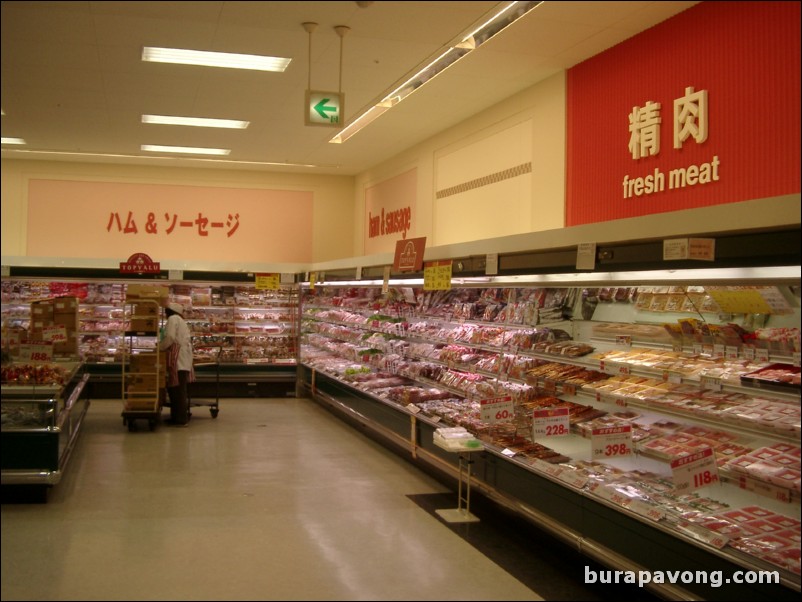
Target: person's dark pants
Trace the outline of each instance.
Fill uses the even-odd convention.
[[[189,376],[189,371],[182,371],[178,370],[178,376],[179,384],[174,387],[167,387],[170,403],[171,422],[174,424],[187,424],[189,415],[187,388]]]

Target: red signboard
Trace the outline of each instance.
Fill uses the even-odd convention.
[[[570,69],[567,75],[567,182],[566,225],[571,226],[651,214],[800,193],[800,2],[701,2],[667,20]]]
[[[160,266],[160,262],[153,262],[149,255],[142,253],[133,253],[126,262],[120,262],[120,272],[124,274],[157,274],[161,272]]]
[[[425,248],[426,237],[397,240],[394,259],[394,270],[402,272],[415,271],[419,271],[423,269],[423,259]]]

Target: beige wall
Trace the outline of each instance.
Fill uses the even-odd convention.
[[[4,261],[26,256],[28,219],[28,181],[37,179],[174,185],[229,188],[302,191],[313,193],[313,258],[317,261],[352,256],[353,224],[351,217],[353,202],[353,177],[323,176],[231,170],[155,167],[84,163],[10,160],[2,160],[2,254]],[[235,265],[200,265],[187,256],[185,264],[165,266],[176,269],[268,269],[269,259],[245,256]],[[90,258],[73,262],[82,267],[106,267],[127,258]],[[270,228],[292,229],[292,223],[268,223],[265,227],[265,236],[270,236]],[[81,233],[71,232],[64,236],[80,236]],[[297,266],[284,266],[288,272]],[[46,266],[48,258],[41,258]],[[37,258],[25,258],[30,262]]]
[[[427,247],[462,243],[490,237],[499,237],[558,228],[564,226],[565,172],[565,73],[561,72],[521,93],[513,96],[470,119],[437,135],[358,176],[356,180],[354,219],[356,223],[354,245],[355,255],[393,251],[397,238],[388,237],[382,250],[367,241],[367,227],[364,222],[366,191],[405,172],[417,170],[416,214],[408,237],[427,237]],[[516,169],[515,176],[507,173]]]

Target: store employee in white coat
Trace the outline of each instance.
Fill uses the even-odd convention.
[[[162,340],[160,342],[160,348],[166,355],[166,362],[167,372],[166,377],[171,413],[169,424],[173,426],[187,426],[189,417],[189,404],[187,388],[189,383],[194,381],[193,358],[193,352],[190,330],[183,316],[184,312],[183,306],[178,303],[169,303],[166,312],[167,319]]]

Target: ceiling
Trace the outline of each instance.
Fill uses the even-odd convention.
[[[103,2],[3,1],[2,6],[2,136],[25,138],[26,146],[3,146],[1,157],[258,170],[324,174],[355,175],[457,123],[692,6],[697,2],[634,1],[606,2],[547,1],[447,69],[341,145],[327,142],[339,129],[304,125],[305,90],[343,91],[346,122],[374,104],[441,51],[459,40],[505,2],[484,1],[270,2],[167,1]],[[293,60],[285,72],[277,73],[141,62],[143,45],[289,57]],[[141,124],[142,113],[247,120],[251,124],[245,131]],[[142,144],[231,148],[225,161],[152,154],[139,149]],[[350,29],[341,39],[334,27],[344,25]],[[304,22],[318,23],[313,33],[307,33]]]

